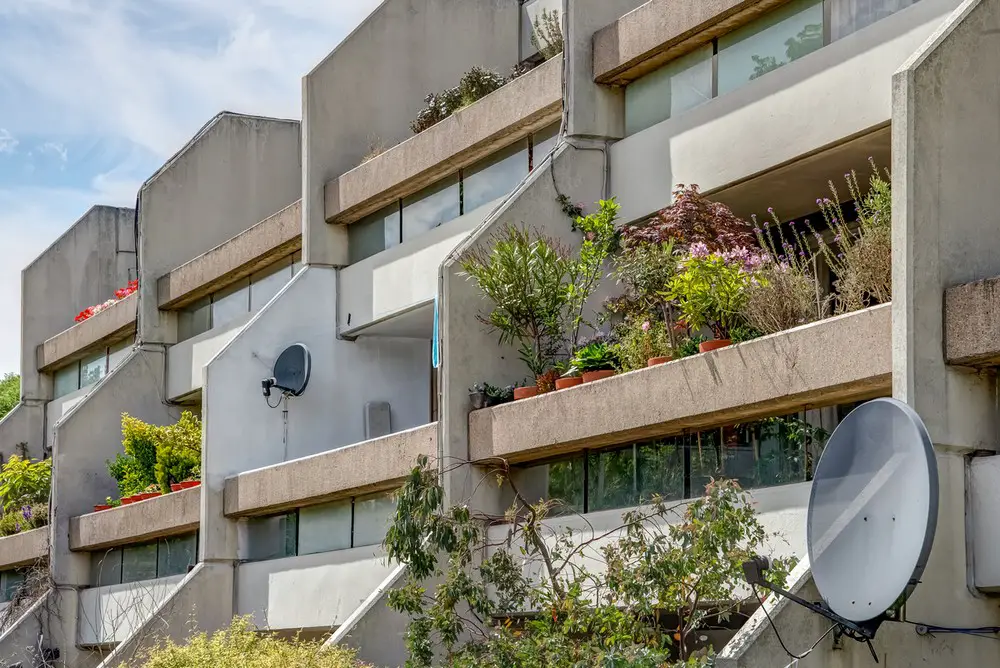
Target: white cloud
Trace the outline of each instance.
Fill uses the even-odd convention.
[[[0,128],[0,153],[13,153],[20,142],[7,130],[3,128]]]
[[[20,270],[94,203],[133,206],[138,186],[220,109],[298,119],[301,113],[301,79],[367,15],[381,0],[119,0],[4,0],[0,5],[0,100],[0,152],[12,152],[27,136],[39,141],[37,150],[60,157],[57,165],[30,165],[35,182],[49,174],[55,183],[85,167],[88,158],[103,165],[81,175],[83,186],[73,190],[55,187],[0,191],[0,232],[6,262],[0,270],[0,312],[16,316],[0,320],[0,371],[19,368]],[[75,148],[80,140],[93,140],[88,151]],[[74,147],[71,164],[62,171],[68,159],[67,145]],[[112,167],[100,159],[114,155]]]

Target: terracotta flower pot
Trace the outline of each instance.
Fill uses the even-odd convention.
[[[672,356],[659,356],[657,357],[649,358],[647,364],[648,367],[651,367],[659,365],[664,364],[672,360]]]
[[[111,505],[101,504],[96,504],[98,505],[94,505],[94,512],[98,512],[111,509],[112,507]]]
[[[187,481],[179,483],[182,489],[187,489],[197,487],[201,485],[201,480],[195,480],[193,481]]]
[[[573,377],[559,378],[556,381],[556,389],[561,390],[580,385],[584,382],[582,377],[577,376]]]
[[[583,372],[582,383],[588,383],[593,382],[614,376],[616,375],[616,371],[612,369],[607,369],[603,370]]]
[[[181,483],[171,483],[170,487],[172,492],[177,492],[184,488],[179,484]]]
[[[514,389],[514,401],[536,396],[538,394],[538,390],[537,386],[530,386],[528,387],[520,387]]]
[[[699,344],[699,352],[703,353],[712,351],[729,346],[733,342],[729,339],[719,339],[717,340],[706,341]]]
[[[126,497],[122,497],[121,500],[122,505],[128,505],[137,502],[137,495],[133,495]]]
[[[143,493],[137,496],[137,501],[142,501],[157,497],[163,494],[159,492],[153,492],[151,493]]]

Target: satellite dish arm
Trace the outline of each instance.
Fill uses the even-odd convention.
[[[752,559],[742,564],[745,578],[750,586],[759,586],[788,599],[830,620],[846,631],[849,636],[856,640],[866,642],[876,663],[879,663],[877,655],[870,641],[874,637],[882,618],[875,619],[873,626],[863,626],[842,617],[820,604],[810,602],[764,579],[764,572],[770,568],[770,559],[765,556],[756,556]]]

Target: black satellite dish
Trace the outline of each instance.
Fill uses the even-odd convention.
[[[269,398],[272,388],[280,390],[284,395],[300,396],[304,391],[309,381],[311,370],[311,355],[305,344],[297,343],[288,347],[279,355],[274,364],[271,377],[262,381],[263,395]]]

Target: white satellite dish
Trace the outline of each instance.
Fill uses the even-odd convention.
[[[767,557],[756,557],[743,565],[748,583],[766,588],[833,620],[845,635],[867,643],[877,663],[878,659],[870,643],[882,621],[897,619],[898,606],[913,592],[924,570],[934,538],[938,508],[938,478],[936,458],[928,432],[918,415],[907,405],[895,399],[877,399],[860,405],[839,424],[827,443],[815,471],[808,510],[807,537],[810,567],[823,604],[811,603],[767,582],[762,573],[771,566]]]
[[[832,612],[853,622],[867,622],[883,615],[911,594],[923,573],[934,537],[938,507],[938,480],[937,465],[931,440],[919,416],[908,405],[893,399],[878,399],[859,406],[844,419],[830,438],[815,471],[808,511],[807,539],[811,570],[819,593]]]

